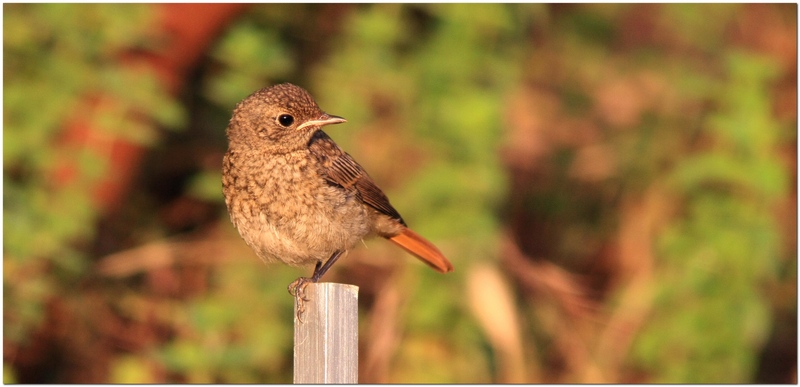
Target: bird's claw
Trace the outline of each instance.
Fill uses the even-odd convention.
[[[288,286],[288,290],[290,294],[295,298],[297,306],[297,312],[296,316],[299,322],[303,323],[301,316],[305,310],[305,302],[310,300],[305,293],[305,288],[309,285],[307,284],[314,281],[309,278],[305,277],[299,277]]]

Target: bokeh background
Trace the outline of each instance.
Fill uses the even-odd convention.
[[[456,266],[456,272],[441,276],[385,241],[371,239],[338,262],[325,279],[360,286],[360,382],[489,383],[496,382],[561,383],[797,383],[797,4],[666,4],[662,5],[524,4],[127,5],[9,4],[3,5],[3,377],[5,382],[70,383],[291,383],[292,370],[292,302],[285,285],[312,270],[262,264],[230,225],[221,194],[220,169],[226,142],[224,131],[235,103],[261,87],[288,80],[310,90],[324,110],[349,121],[326,131],[368,170],[412,227],[435,242]]]

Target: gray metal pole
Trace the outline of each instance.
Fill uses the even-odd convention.
[[[304,311],[300,318],[302,322],[297,319],[297,302],[295,302],[294,335],[294,384],[358,384],[358,286],[335,283],[309,283],[305,288],[305,294],[308,299],[304,304]]]

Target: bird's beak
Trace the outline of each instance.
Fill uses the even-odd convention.
[[[337,124],[347,122],[344,118],[327,114],[323,114],[317,119],[308,121],[298,126],[296,130],[302,130],[305,128],[313,126],[320,127],[327,125],[333,124]]]

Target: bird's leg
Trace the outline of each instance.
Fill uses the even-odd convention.
[[[299,277],[288,286],[289,293],[296,298],[298,307],[297,314],[298,319],[301,323],[302,321],[300,317],[304,310],[304,303],[309,300],[305,295],[304,289],[308,284],[310,282],[317,283],[320,279],[330,268],[342,254],[344,250],[336,250],[331,256],[323,265],[321,261],[317,262],[316,266],[311,278],[305,277]]]
[[[342,255],[344,251],[342,250],[336,250],[331,256],[325,263],[325,264],[321,266],[318,264],[316,267],[311,279],[312,282],[318,282],[320,279],[330,268],[338,259]]]

